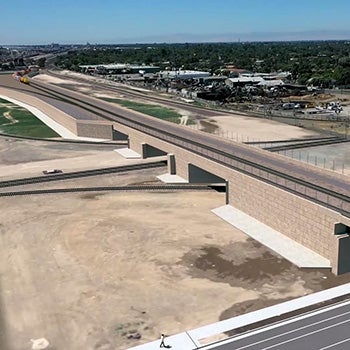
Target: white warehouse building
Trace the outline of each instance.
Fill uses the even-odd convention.
[[[186,70],[174,70],[172,71],[163,71],[159,72],[159,77],[164,79],[168,78],[169,79],[192,79],[208,77],[211,75],[209,72],[202,71]]]

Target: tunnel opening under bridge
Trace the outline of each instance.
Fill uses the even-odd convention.
[[[142,143],[142,157],[143,159],[148,158],[162,156],[166,156],[167,154],[168,153],[164,151],[151,145],[146,143]]]
[[[215,190],[219,192],[225,192],[226,194],[226,204],[228,204],[228,181],[225,179],[215,174],[205,170],[189,162],[188,167],[188,179],[189,183],[203,183],[210,184],[210,187]]]

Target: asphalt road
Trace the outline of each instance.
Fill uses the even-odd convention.
[[[350,349],[350,300],[341,304],[320,310],[264,328],[234,338],[228,343],[210,347],[210,349],[221,350],[266,350],[270,349],[279,350],[324,350],[328,349],[337,350],[346,350]]]

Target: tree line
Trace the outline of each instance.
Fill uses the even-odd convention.
[[[79,65],[93,65],[113,63],[146,64],[152,64],[158,66],[162,69],[188,69],[209,71],[213,74],[228,74],[227,65],[232,65],[238,68],[254,72],[262,72],[267,73],[281,71],[289,71],[291,75],[291,82],[301,84],[308,84],[327,88],[335,86],[343,88],[350,88],[350,41],[301,41],[299,42],[266,42],[232,43],[196,43],[172,44],[103,45],[86,46],[57,58],[57,64],[60,68],[79,71]]]

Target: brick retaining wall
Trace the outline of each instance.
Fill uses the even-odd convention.
[[[175,155],[176,174],[188,180],[188,167],[189,163],[193,164],[224,179],[229,181],[229,204],[233,206],[317,253],[330,260],[333,272],[337,274],[342,269],[339,265],[340,258],[339,253],[341,240],[349,240],[348,235],[335,235],[335,224],[340,222],[350,227],[350,219],[334,211],[250,176],[234,170],[186,150],[129,128],[114,123],[115,128],[129,135],[131,149],[142,154],[142,143],[148,143],[153,146]]]

